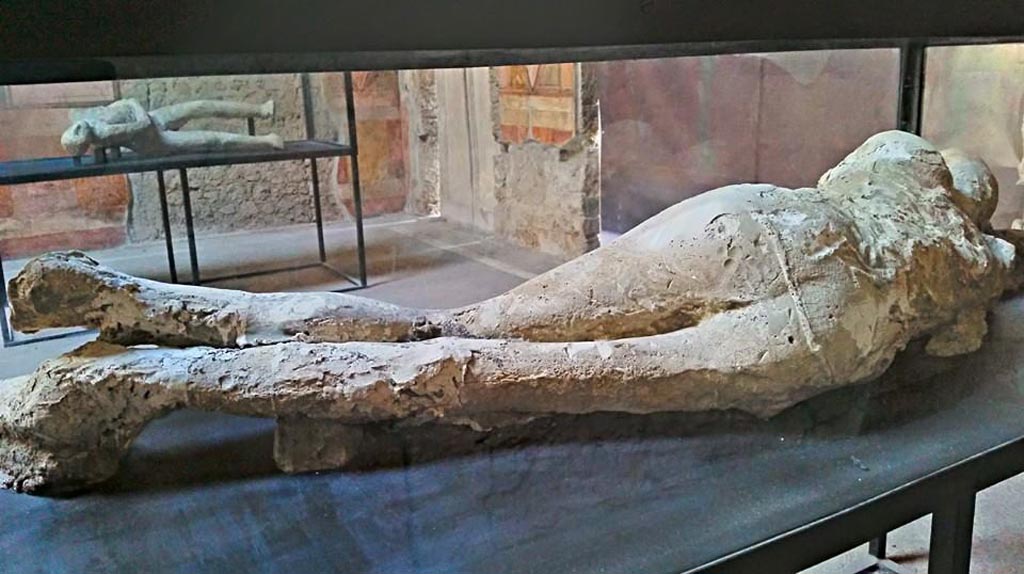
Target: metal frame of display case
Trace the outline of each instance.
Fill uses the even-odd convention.
[[[180,75],[445,67],[668,57],[751,52],[829,49],[899,48],[901,61],[898,128],[919,133],[926,48],[930,46],[1024,42],[1024,12],[1017,1],[941,2],[933,0],[809,2],[797,0],[761,2],[674,0],[526,0],[517,3],[401,0],[391,3],[311,2],[301,8],[264,2],[177,0],[131,6],[95,6],[84,17],[76,6],[51,0],[14,0],[0,4],[0,21],[25,20],[0,36],[0,83],[28,83]],[[876,562],[872,571],[900,570],[885,557],[885,532],[922,516],[933,513],[929,574],[967,574],[969,567],[975,496],[979,490],[1024,471],[1024,436],[853,506],[692,570],[688,574],[791,574],[868,540]],[[54,21],[76,21],[73,34],[61,34]],[[241,9],[248,13],[243,23],[231,24]],[[520,13],[547,15],[524,21]],[[162,16],[166,11],[178,15],[172,22]]]
[[[159,157],[141,157],[115,149],[99,149],[90,157],[66,157],[16,161],[0,163],[0,186],[100,176],[152,172],[156,173],[169,276],[172,283],[178,283],[178,278],[164,172],[177,169],[181,183],[183,207],[192,284],[196,285],[313,268],[323,268],[353,285],[335,291],[348,291],[367,287],[365,243],[358,161],[358,143],[351,72],[344,72],[344,82],[349,144],[340,144],[316,140],[314,121],[308,74],[302,74],[302,85],[306,140],[287,142],[283,149],[262,151],[199,153]],[[310,172],[319,260],[311,263],[205,278],[201,276],[194,225],[193,209],[187,171],[192,168],[237,165],[308,159]],[[353,188],[353,206],[357,244],[358,276],[354,277],[327,262],[321,194],[317,159],[334,157],[350,157]],[[26,337],[15,332],[10,323],[6,278],[2,268],[3,259],[0,253],[0,284],[6,287],[0,291],[0,339],[5,347],[9,347],[70,336],[83,331],[74,330]],[[254,120],[248,119],[247,126],[250,135],[255,133]]]
[[[688,570],[682,574],[791,574],[818,564],[864,541],[869,541],[869,551],[876,560],[855,574],[875,572],[901,574],[905,570],[885,556],[886,533],[931,513],[932,521],[928,559],[928,574],[969,574],[976,495],[982,490],[1024,472],[1024,436],[990,449],[832,515],[695,569]]]

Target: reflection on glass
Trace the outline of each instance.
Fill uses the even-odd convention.
[[[605,229],[622,233],[667,206],[691,196],[733,182],[764,182],[793,187],[812,185],[818,176],[871,135],[896,126],[899,60],[897,50],[879,49],[736,55],[607,62],[598,65],[603,133],[602,168],[602,218]]]
[[[1024,217],[1024,197],[1018,181],[1022,152],[1022,115],[1024,111],[1024,44],[1001,44],[997,45],[934,47],[927,50],[922,119],[922,136],[941,148],[954,147],[984,158],[1000,182],[1000,202],[992,223],[997,228],[1009,227],[1013,221]]]

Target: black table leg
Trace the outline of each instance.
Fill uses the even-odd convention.
[[[6,277],[3,268],[3,263],[2,256],[0,256],[0,333],[4,346],[10,345],[14,339],[13,331],[8,317],[9,303]]]
[[[190,192],[186,169],[180,169],[179,172],[182,190],[184,211],[192,277],[192,284],[199,285],[201,281],[197,256]]]
[[[169,218],[169,212],[165,180],[163,172],[158,170],[156,173],[157,179],[162,221],[165,239],[168,266],[170,277],[172,283],[178,283],[175,258],[174,254],[172,234]]]
[[[869,554],[878,559],[885,559],[886,555],[887,533],[885,533],[869,542]]]
[[[929,558],[929,574],[969,574],[970,565],[976,493],[971,491],[964,494],[959,494],[933,513]]]
[[[316,225],[319,254],[319,259],[321,263],[326,262],[326,254],[324,236],[322,208],[317,162],[315,158],[310,159],[311,180],[314,202],[315,219]]]
[[[360,283],[362,287],[367,287],[367,276],[364,232],[361,193],[359,182],[358,161],[357,156],[353,155],[350,159],[351,161],[353,180],[353,199],[357,238],[357,252],[359,264],[359,273]]]
[[[367,280],[365,246],[358,157],[357,120],[355,111],[354,94],[351,72],[344,72],[346,105],[349,136],[349,144],[352,150],[350,161],[353,191],[354,212],[357,236],[357,253],[359,261],[359,270],[360,286],[367,287]]]

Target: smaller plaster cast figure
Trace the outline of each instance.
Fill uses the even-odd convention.
[[[194,152],[247,151],[281,149],[284,143],[279,135],[271,134],[258,136],[214,131],[177,131],[189,121],[204,118],[221,118],[225,119],[272,118],[274,114],[274,104],[272,100],[261,105],[237,102],[202,100],[169,105],[147,112],[139,102],[133,99],[123,99],[106,106],[73,111],[71,117],[73,123],[61,136],[62,146],[71,154],[77,156],[85,154],[90,147],[125,147],[141,155],[154,156]]]

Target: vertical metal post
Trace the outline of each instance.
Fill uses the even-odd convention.
[[[887,532],[880,536],[870,541],[869,546],[869,554],[874,557],[881,560],[886,558]]]
[[[896,129],[915,134],[921,135],[921,111],[925,81],[925,44],[918,42],[906,42],[899,49],[900,62],[899,69],[899,100],[896,106]],[[887,532],[870,542],[867,550],[870,555],[880,560],[886,560],[886,542]]]
[[[255,119],[250,116],[247,120],[247,127],[248,135],[252,136],[256,136],[255,123]]]
[[[178,283],[171,227],[169,217],[169,212],[166,187],[163,171],[157,170],[156,174],[157,178],[161,215],[165,239],[168,266],[170,277],[172,283]]]
[[[349,137],[349,144],[351,148],[350,160],[353,190],[354,215],[356,221],[357,243],[357,251],[359,262],[359,270],[360,286],[367,287],[367,280],[365,246],[362,207],[358,159],[358,145],[352,75],[347,70],[344,74],[345,91]]]
[[[315,158],[310,159],[311,180],[314,202],[314,208],[320,263],[326,262],[326,251],[325,246],[322,209],[317,162]]]
[[[200,277],[195,238],[190,193],[186,169],[182,168],[179,171],[183,197],[183,203],[189,252],[192,278],[192,284],[196,285],[200,285]]]
[[[310,158],[310,172],[314,203],[314,210],[320,263],[326,262],[326,254],[323,225],[322,202],[320,193],[319,176],[316,158]],[[303,108],[305,124],[305,135],[307,140],[314,140],[316,135],[310,78],[308,73],[302,73],[301,78],[301,84],[303,100]]]
[[[2,255],[0,255],[0,338],[1,336],[5,347],[11,344],[14,340],[14,336],[8,315],[9,303],[6,277],[3,268],[3,264]]]
[[[964,493],[958,494],[951,500],[945,503],[933,513],[931,531],[928,574],[969,574],[975,509],[975,494],[972,489]]]
[[[303,73],[300,78],[301,82],[305,128],[305,133],[306,139],[312,140],[316,140],[315,120],[313,110],[310,78],[308,73]]]
[[[919,42],[907,42],[900,49],[900,87],[897,129],[920,135],[921,131],[921,113],[922,107],[926,52],[924,44]]]

